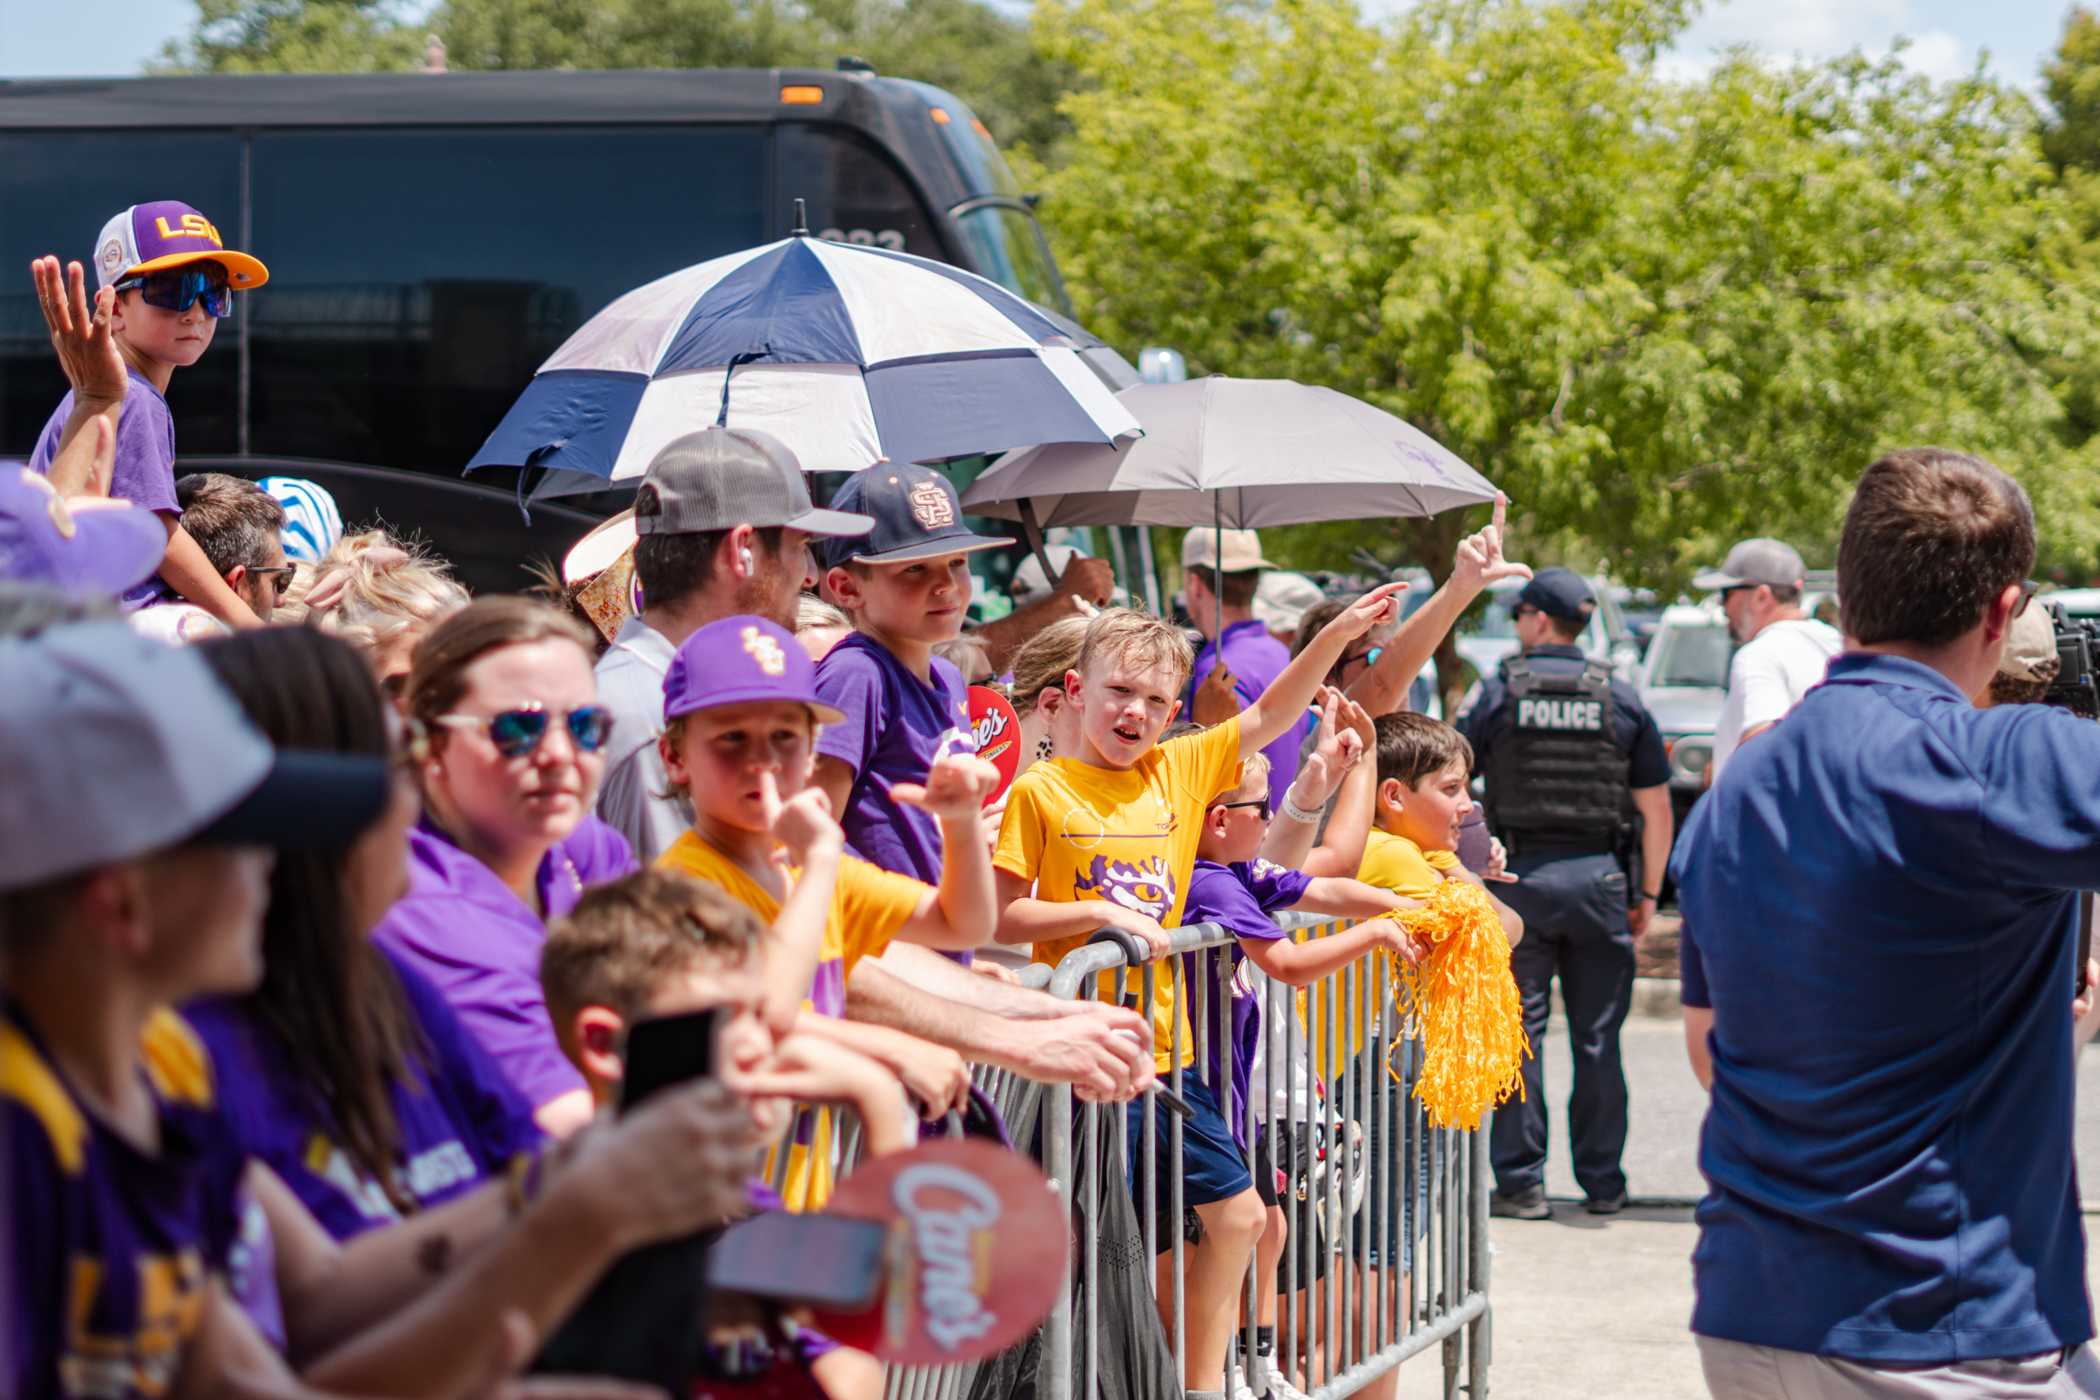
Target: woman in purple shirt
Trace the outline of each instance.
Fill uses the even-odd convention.
[[[268,1165],[337,1241],[449,1200],[503,1175],[515,1156],[536,1151],[541,1140],[529,1109],[426,981],[371,942],[372,928],[406,888],[407,840],[419,806],[413,782],[403,773],[388,815],[350,848],[281,854],[273,870],[270,901],[263,929],[265,973],[254,993],[186,1008],[217,1068],[227,1123],[243,1153]],[[391,751],[388,710],[354,649],[310,629],[269,629],[210,643],[200,653],[260,729],[278,746],[383,757]]]
[[[612,716],[598,704],[590,636],[578,621],[520,596],[478,600],[435,626],[414,652],[406,699],[410,719],[428,739],[417,770],[424,801],[423,819],[410,837],[410,888],[374,932],[379,946],[434,987],[551,1135],[564,1136],[590,1119],[590,1093],[559,1047],[541,995],[539,961],[547,920],[567,913],[587,887],[637,868],[625,839],[589,814],[602,775]]]

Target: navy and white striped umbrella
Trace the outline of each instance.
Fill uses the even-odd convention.
[[[545,468],[534,497],[574,493],[640,477],[657,451],[671,440],[714,423],[725,409],[729,426],[764,430],[785,442],[809,471],[856,471],[877,461],[924,462],[1052,442],[1111,444],[1143,435],[1135,419],[1079,355],[1091,342],[1073,337],[1030,303],[982,277],[922,257],[798,236],[686,268],[623,295],[587,322],[547,361],[466,469],[505,466]]]

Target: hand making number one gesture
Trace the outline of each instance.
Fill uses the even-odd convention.
[[[1475,595],[1496,583],[1510,579],[1530,579],[1534,575],[1531,566],[1506,559],[1504,553],[1508,500],[1505,494],[1497,491],[1490,525],[1461,541],[1456,552],[1451,582],[1471,595]]]

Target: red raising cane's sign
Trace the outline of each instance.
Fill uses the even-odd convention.
[[[988,806],[1002,798],[1020,769],[1021,726],[1016,713],[1006,698],[988,687],[972,685],[968,692],[968,708],[978,757],[994,764],[1000,773],[999,781],[984,803]]]
[[[936,1365],[990,1357],[1020,1341],[1047,1315],[1064,1284],[1068,1233],[1057,1195],[1035,1165],[1008,1148],[980,1140],[938,1141],[870,1163],[838,1188],[827,1208],[835,1214],[882,1220],[889,1224],[888,1267],[876,1317],[879,1333],[871,1348],[886,1362],[913,1365]],[[830,1331],[822,1314],[817,1325]]]

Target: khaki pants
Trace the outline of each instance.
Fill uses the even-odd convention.
[[[1697,1340],[1706,1384],[1716,1400],[2100,1400],[2100,1362],[2090,1347],[2079,1347],[2067,1357],[2055,1351],[2033,1358],[1980,1360],[1920,1369],[1879,1369],[1851,1361],[1700,1336]]]

